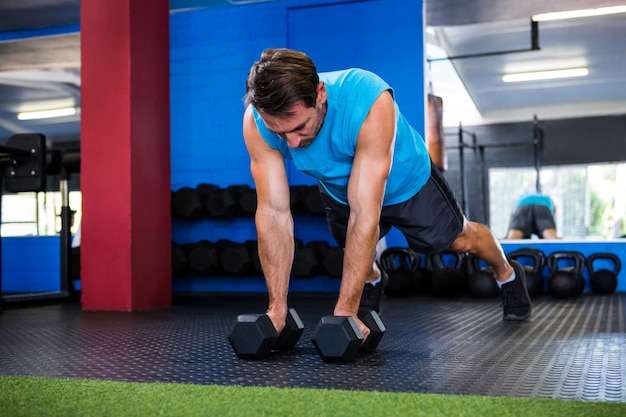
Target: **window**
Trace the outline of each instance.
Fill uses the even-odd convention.
[[[567,238],[614,238],[626,235],[626,163],[613,164],[550,166],[542,167],[540,175],[542,193],[549,195],[554,201],[556,208],[555,219],[559,236]],[[509,219],[516,201],[521,195],[535,192],[536,173],[534,168],[493,168],[489,169],[490,196],[490,227],[499,238],[506,236]]]
[[[2,196],[2,215],[1,236],[48,236],[60,233],[61,227],[61,192],[23,192],[25,193],[6,194]],[[75,211],[71,232],[74,233],[81,217],[82,198],[80,191],[71,191],[69,195],[70,209]]]

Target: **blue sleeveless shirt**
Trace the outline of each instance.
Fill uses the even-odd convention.
[[[516,208],[525,205],[542,205],[547,207],[554,216],[554,204],[551,198],[545,195],[539,194],[529,194],[519,198],[516,204]]]
[[[266,127],[259,113],[253,107],[253,116],[260,134],[271,147],[281,152],[284,158],[293,160],[296,169],[318,179],[329,195],[342,204],[348,204],[347,188],[359,131],[375,100],[386,90],[393,91],[387,83],[375,74],[360,68],[318,74],[321,80],[325,83],[328,104],[326,116],[321,130],[310,145],[302,148],[289,148],[286,141]],[[392,165],[386,186],[383,205],[390,205],[404,202],[416,194],[430,178],[430,159],[424,141],[403,116],[395,103],[396,123],[396,137]]]

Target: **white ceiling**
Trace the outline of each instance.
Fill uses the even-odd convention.
[[[539,50],[531,50],[531,27],[530,18],[457,26],[443,26],[431,28],[428,40],[441,48],[451,57],[486,53],[527,50],[523,52],[504,53],[500,55],[480,56],[448,61],[431,61],[430,66],[430,76],[433,83],[433,92],[438,96],[437,85],[444,87],[449,80],[449,73],[439,78],[438,71],[445,72],[445,66],[452,64],[479,112],[483,123],[492,123],[529,120],[535,115],[542,119],[571,118],[601,115],[626,114],[626,18],[626,14],[537,23]],[[506,73],[561,69],[588,66],[590,75],[578,78],[508,83],[502,82],[502,75]]]

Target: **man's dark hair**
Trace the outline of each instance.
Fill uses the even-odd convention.
[[[246,94],[244,100],[246,105],[252,104],[257,110],[262,111],[274,116],[289,115],[296,102],[300,100],[308,107],[314,107],[316,102],[319,79],[315,65],[309,57],[303,53],[288,49],[280,48],[276,49],[272,48],[264,50],[261,55],[260,60],[254,63],[249,72],[246,84]]]

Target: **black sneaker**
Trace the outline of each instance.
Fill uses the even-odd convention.
[[[531,314],[531,301],[527,291],[524,268],[516,261],[510,259],[510,263],[515,270],[516,278],[514,281],[502,285],[500,291],[503,309],[503,320],[510,321],[519,321],[527,319]]]
[[[379,315],[381,311],[380,306],[380,302],[381,294],[388,281],[388,276],[386,272],[378,262],[376,264],[381,273],[381,280],[375,285],[370,283],[366,283],[363,290],[360,302],[359,313],[366,313],[374,309]]]

